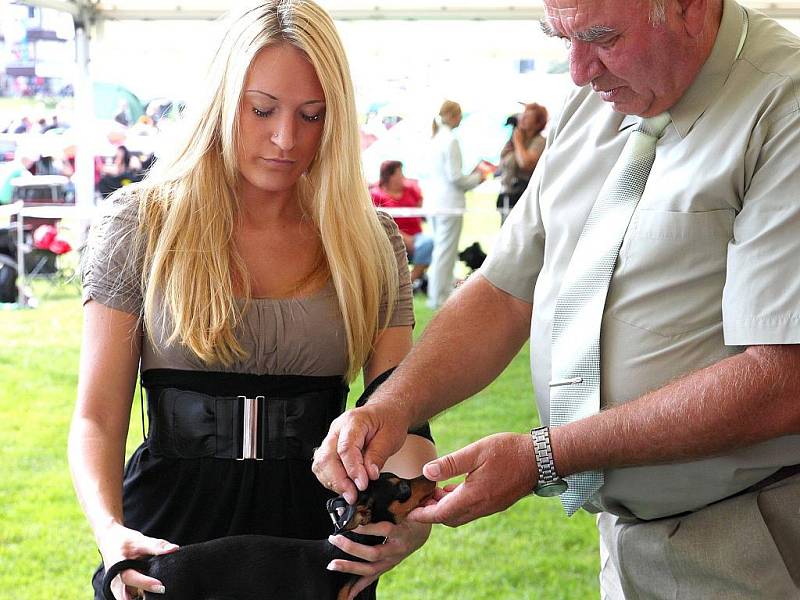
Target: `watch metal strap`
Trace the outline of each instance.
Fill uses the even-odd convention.
[[[534,447],[538,473],[538,485],[550,483],[559,479],[559,477],[556,471],[552,453],[552,449],[550,439],[549,427],[544,426],[530,430],[534,443]]]

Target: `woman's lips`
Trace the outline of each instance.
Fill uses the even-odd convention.
[[[279,169],[290,169],[294,166],[295,162],[294,160],[283,159],[273,158],[267,158],[261,157],[268,167]]]

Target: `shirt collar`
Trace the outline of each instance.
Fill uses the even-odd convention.
[[[677,103],[668,111],[677,130],[681,137],[685,137],[695,123],[720,93],[738,57],[737,54],[747,18],[744,9],[733,0],[724,0],[722,19],[712,51],[693,82]],[[625,115],[619,126],[620,131],[639,122],[639,117],[634,115]]]
[[[732,0],[725,0],[720,26],[712,52],[692,84],[677,103],[669,110],[676,128],[682,137],[686,136],[694,124],[719,95],[735,63],[743,30],[746,26],[747,16],[742,7]]]

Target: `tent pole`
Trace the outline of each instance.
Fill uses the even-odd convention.
[[[24,255],[25,254],[24,243],[24,229],[23,218],[24,202],[20,200],[16,204],[17,209],[16,220],[16,231],[17,235],[16,239],[17,261],[17,290],[18,294],[17,303],[19,307],[24,307],[28,305],[28,298],[26,292],[26,285]]]
[[[80,17],[75,17],[76,55],[77,67],[74,88],[76,127],[76,161],[74,179],[76,207],[80,224],[79,229],[79,248],[82,248],[87,236],[95,203],[95,176],[93,148],[94,104],[92,82],[90,71],[90,48],[91,28],[93,19],[89,9],[82,7]]]

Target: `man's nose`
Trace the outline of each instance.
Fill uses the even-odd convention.
[[[272,134],[271,139],[274,144],[284,151],[289,151],[295,146],[296,138],[296,124],[293,116],[287,115],[277,121],[276,126]]]
[[[578,40],[573,40],[571,44],[569,55],[570,73],[574,83],[578,86],[584,86],[590,83],[602,73],[605,67],[597,55],[597,48],[592,44]]]

